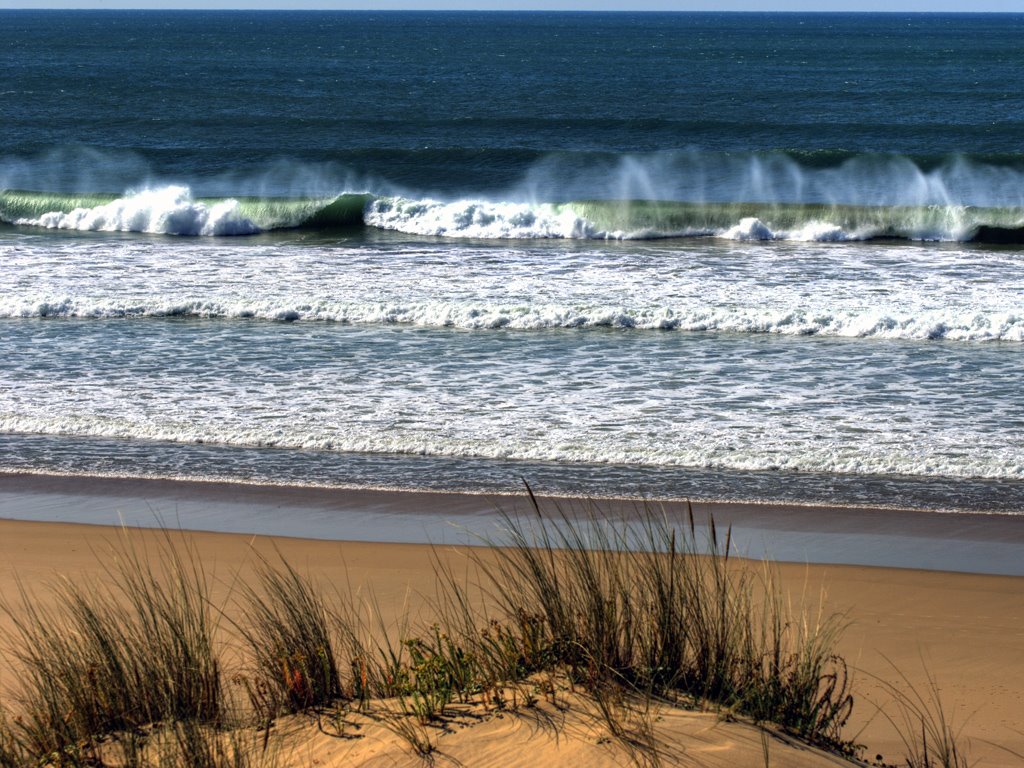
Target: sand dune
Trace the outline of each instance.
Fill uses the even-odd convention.
[[[779,570],[789,594],[815,598],[824,590],[826,610],[845,612],[850,624],[838,648],[856,672],[857,705],[846,734],[865,746],[864,757],[896,762],[903,748],[890,724],[875,710],[890,698],[874,678],[895,682],[898,668],[917,688],[926,689],[925,666],[937,679],[950,716],[961,726],[972,757],[982,765],[1020,765],[1020,760],[997,746],[1024,754],[1024,582],[1021,578],[855,566],[782,564]],[[255,551],[270,555],[277,551],[321,583],[372,592],[386,622],[409,610],[414,619],[435,587],[434,555],[457,570],[466,566],[466,549],[457,547],[430,548],[424,545],[335,542],[208,533],[188,534],[214,583],[213,599],[229,613],[237,610],[230,597],[236,579],[251,579]],[[581,699],[563,691],[564,713],[540,701],[537,710],[455,719],[443,729],[430,729],[441,759],[464,765],[620,765],[629,761],[625,752],[609,739]],[[16,592],[16,578],[45,604],[49,598],[43,586],[57,579],[103,579],[103,560],[119,531],[100,526],[0,521],[0,593],[10,600]],[[720,713],[693,713],[668,708],[658,714],[656,734],[666,753],[688,764],[712,766],[764,765],[761,732],[745,724],[725,722]],[[296,765],[414,765],[418,760],[401,740],[381,726],[366,722],[355,739],[334,739],[300,716],[279,724],[284,731],[295,732],[288,740],[289,760]],[[772,765],[811,766],[833,764],[836,759],[771,738],[768,742]],[[8,664],[0,673],[0,682],[8,689],[17,684],[16,673]],[[139,541],[154,545],[154,532],[135,531]]]

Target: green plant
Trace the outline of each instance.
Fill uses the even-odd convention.
[[[20,605],[2,605],[14,625],[6,641],[23,672],[18,706],[20,713],[5,738],[27,754],[36,756],[59,755],[58,761],[87,760],[98,754],[104,736],[136,733],[154,723],[184,719],[216,725],[223,715],[220,667],[214,645],[215,624],[209,601],[207,579],[193,550],[164,531],[153,554],[125,531],[122,541],[111,550],[103,583],[74,583],[65,579],[52,588],[56,606],[47,609],[19,584]]]
[[[649,697],[680,696],[725,707],[731,711],[778,724],[810,742],[843,750],[841,731],[854,705],[844,665],[832,650],[843,628],[841,617],[824,617],[813,623],[786,610],[776,579],[731,556],[731,530],[720,536],[712,518],[701,534],[691,508],[685,519],[671,522],[663,511],[639,506],[635,519],[614,525],[593,505],[567,509],[554,503],[547,510],[528,488],[531,516],[503,515],[504,536],[484,541],[487,547],[473,558],[485,594],[498,605],[504,620],[495,622],[485,644],[484,658],[531,660],[543,667],[565,667],[573,681],[593,693],[604,696],[612,685]]]
[[[243,586],[244,613],[249,619],[248,623],[238,625],[251,650],[256,663],[256,680],[248,685],[251,700],[258,710],[278,708],[293,712],[329,705],[343,696],[342,682],[333,646],[327,607],[319,590],[282,558],[277,568],[262,558],[258,565],[258,586]],[[272,711],[265,716],[272,717]]]
[[[882,713],[896,729],[905,748],[905,760],[907,768],[969,768],[967,749],[961,736],[962,726],[957,727],[944,705],[937,678],[930,673],[922,661],[922,668],[927,683],[923,691],[913,685],[905,673],[887,659],[899,681],[899,685],[883,680],[877,680],[883,689],[890,694],[896,712],[891,713],[882,708]]]

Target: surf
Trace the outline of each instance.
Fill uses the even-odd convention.
[[[1024,315],[1018,312],[979,308],[927,310],[909,310],[896,308],[855,310],[790,307],[768,308],[756,304],[724,307],[711,304],[642,306],[559,303],[486,302],[467,300],[427,301],[329,301],[314,296],[289,301],[272,297],[220,300],[204,296],[168,296],[125,299],[117,296],[64,295],[47,297],[21,296],[0,297],[0,319],[35,318],[125,319],[136,318],[182,318],[317,323],[366,326],[408,326],[478,330],[537,331],[555,329],[615,329],[619,330],[845,338],[977,342],[1024,342]]]
[[[65,194],[19,190],[6,190],[0,193],[0,221],[15,226],[86,231],[131,232],[187,236],[214,236],[249,235],[280,229],[309,228],[335,228],[362,224],[362,215],[370,197],[366,195],[352,194],[315,198],[286,198],[241,196],[220,198],[194,197],[188,187],[172,185],[118,195],[109,193]]]
[[[650,199],[601,199],[546,202],[473,199],[455,200],[377,195],[367,192],[347,192],[317,197],[195,197],[186,186],[168,185],[119,195],[110,193],[66,194],[9,189],[0,193],[0,221],[11,226],[99,232],[130,232],[182,236],[244,236],[279,230],[327,230],[373,228],[423,236],[474,239],[571,239],[616,240],[703,237],[742,240],[819,242],[875,240],[879,239],[1024,244],[1024,206],[991,207],[941,204],[891,206],[777,202],[686,202]]]

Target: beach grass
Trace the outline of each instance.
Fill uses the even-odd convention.
[[[172,722],[218,726],[224,714],[219,654],[214,639],[216,620],[209,597],[209,581],[186,541],[166,531],[157,551],[151,552],[126,537],[109,554],[102,583],[60,581],[53,586],[54,607],[46,607],[24,588],[20,589],[18,611],[5,604],[3,608],[13,619],[14,630],[7,645],[22,674],[16,706],[18,714],[4,740],[33,755],[87,760],[101,749],[102,738],[110,734],[130,734],[133,739],[154,722]]]
[[[843,627],[843,618],[790,609],[769,563],[759,571],[731,556],[731,532],[720,535],[711,519],[706,528],[698,527],[691,510],[685,520],[671,521],[663,512],[649,507],[638,510],[637,519],[617,525],[608,522],[592,504],[574,512],[557,507],[545,510],[531,492],[529,516],[504,516],[504,533],[475,556],[476,584],[501,615],[486,635],[473,636],[466,628],[481,623],[478,617],[466,616],[452,629],[471,643],[469,652],[508,679],[541,670],[563,669],[602,706],[612,692],[624,691],[645,701],[668,700],[715,706],[760,722],[777,724],[807,742],[845,753],[853,749],[841,734],[854,705],[845,663],[833,651]],[[464,612],[471,602],[449,575],[443,596]]]
[[[923,686],[915,686],[905,672],[890,662],[893,675],[892,680],[879,680],[880,687],[892,698],[892,706],[879,710],[896,730],[903,745],[906,768],[970,768],[967,745],[962,735],[962,723],[957,723],[942,695],[938,680],[922,660]]]
[[[250,648],[255,667],[251,678],[245,677],[250,699],[256,712],[268,720],[282,711],[297,712],[330,705],[343,697],[328,610],[323,594],[306,578],[283,559],[276,566],[261,558],[257,567],[258,583],[241,586],[241,613],[247,620],[236,625]]]

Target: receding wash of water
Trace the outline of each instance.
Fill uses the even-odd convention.
[[[0,11],[0,120],[5,127],[0,153],[0,471],[122,475],[276,483],[494,492],[515,489],[526,475],[543,491],[1019,512],[1024,504],[1024,132],[1024,15],[137,12]]]

